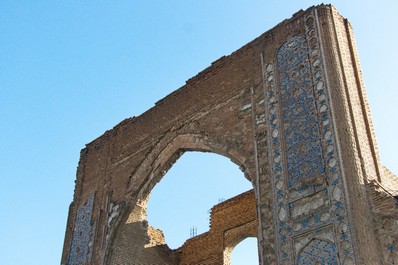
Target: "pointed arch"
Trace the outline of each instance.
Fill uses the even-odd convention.
[[[140,193],[138,197],[145,198],[152,189],[160,180],[183,153],[189,151],[212,152],[226,157],[239,166],[246,178],[254,184],[254,173],[250,172],[245,165],[245,158],[240,151],[233,149],[220,141],[211,140],[209,137],[196,134],[186,134],[182,135],[178,135],[166,144],[162,141],[156,146],[131,176],[128,190],[131,192],[138,188],[140,189]]]
[[[320,264],[325,265],[337,265],[341,263],[339,263],[338,252],[334,243],[328,240],[319,239],[315,238],[311,239],[300,252],[297,258],[297,265],[316,265]]]
[[[249,171],[245,157],[241,150],[237,150],[230,147],[231,145],[222,140],[211,139],[207,136],[192,134],[177,135],[173,137],[171,132],[157,143],[143,161],[131,175],[127,190],[129,195],[126,202],[119,219],[115,224],[109,241],[108,248],[106,251],[109,264],[118,264],[117,260],[127,255],[137,255],[137,251],[141,255],[158,255],[164,264],[176,264],[175,257],[165,244],[164,238],[162,233],[148,225],[146,214],[146,204],[151,191],[173,165],[185,152],[190,151],[210,152],[221,155],[230,159],[233,163],[238,165],[244,175],[252,184],[255,188],[255,174]],[[129,241],[129,234],[134,234],[142,239],[139,243],[138,250],[132,249],[135,246],[128,247],[129,253],[118,252],[119,246],[127,245]],[[119,249],[126,249],[124,246]],[[152,238],[155,234],[156,239]],[[139,230],[139,234],[135,233]]]

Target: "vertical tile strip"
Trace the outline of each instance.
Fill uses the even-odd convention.
[[[338,147],[336,139],[329,95],[329,90],[319,36],[316,13],[309,13],[305,18],[305,35],[298,35],[291,38],[281,46],[276,55],[276,60],[263,66],[263,72],[265,83],[268,131],[269,157],[272,175],[273,203],[278,259],[278,264],[301,264],[297,256],[299,251],[294,243],[296,238],[303,238],[307,234],[315,237],[320,228],[328,226],[333,235],[332,241],[325,241],[320,239],[310,242],[316,242],[325,247],[321,252],[327,256],[316,256],[318,261],[326,261],[321,264],[355,264],[355,259],[344,185]],[[315,245],[311,243],[304,248],[307,254]]]
[[[91,259],[92,253],[94,232],[94,228],[91,222],[92,212],[94,199],[94,195],[90,195],[84,205],[80,206],[77,212],[72,239],[69,258],[67,265],[86,265],[91,264]]]

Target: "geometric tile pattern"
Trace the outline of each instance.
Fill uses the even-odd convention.
[[[318,239],[312,239],[302,250],[297,259],[299,265],[315,265],[319,264],[326,265],[339,265],[337,254],[338,255],[335,245],[332,242]]]
[[[86,203],[77,210],[77,212],[72,239],[68,263],[68,265],[86,265],[91,264],[91,256],[92,252],[93,240],[94,229],[91,223],[92,210],[93,206],[94,199],[94,195],[90,195]]]
[[[300,192],[303,185],[310,180],[315,178],[325,171],[320,142],[321,137],[318,127],[318,123],[314,92],[312,88],[313,81],[311,77],[311,72],[307,47],[305,38],[297,36],[289,40],[277,53],[278,69],[280,76],[279,85],[281,104],[281,123],[284,128],[286,142],[288,186],[291,188],[295,187]]]
[[[295,258],[292,247],[294,238],[332,223],[334,233],[333,240],[329,243],[314,241],[317,245],[308,245],[305,258],[303,252],[301,258],[308,261],[312,249],[321,251],[320,246],[333,248],[338,255],[334,258],[324,260],[345,264],[355,264],[355,259],[345,192],[335,133],[333,117],[331,111],[329,89],[325,72],[316,14],[312,13],[306,16],[304,26],[304,33],[292,37],[280,47],[276,54],[276,59],[265,65],[263,71],[267,120],[270,132],[268,136],[270,165],[272,174],[273,200],[275,227],[277,234],[278,264],[294,264]],[[321,254],[332,253],[330,249]]]
[[[305,19],[305,30],[311,64],[311,69],[313,80],[313,88],[315,92],[318,117],[318,122],[321,135],[322,152],[325,162],[325,175],[328,186],[327,188],[331,204],[330,208],[330,212],[333,221],[335,242],[341,262],[345,265],[357,264],[353,248],[354,243],[351,232],[351,228],[344,183],[344,178],[339,155],[340,150],[336,141],[335,126],[331,109],[330,97],[331,89],[328,84],[323,57],[323,51],[319,26],[319,22],[316,9],[312,14],[307,15]]]

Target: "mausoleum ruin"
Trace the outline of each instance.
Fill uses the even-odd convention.
[[[228,56],[223,56],[140,116],[126,119],[90,143],[81,151],[73,200],[70,206],[61,264],[132,265],[156,264],[185,265],[230,265],[229,255],[234,246],[246,237],[257,237],[260,264],[398,264],[398,226],[396,192],[398,188],[397,177],[384,166],[380,160],[352,28],[349,22],[330,5],[319,5],[295,14]],[[161,232],[147,224],[146,205],[150,192],[177,160],[186,151],[210,152],[225,156],[238,165],[254,189],[215,206],[211,212],[211,229],[206,233],[190,239],[178,249],[169,249]]]

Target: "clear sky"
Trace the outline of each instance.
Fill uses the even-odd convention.
[[[68,210],[73,194],[75,175],[80,150],[88,143],[124,119],[141,114],[157,101],[184,84],[186,80],[195,75],[220,57],[229,54],[298,11],[321,2],[315,1],[261,0],[137,1],[22,1],[1,0],[0,6],[0,184],[2,188],[0,210],[1,218],[0,265],[46,265],[59,264],[60,260]],[[342,0],[332,2],[343,16],[347,17],[353,25],[382,160],[392,171],[398,173],[396,160],[398,121],[396,108],[398,99],[398,92],[395,80],[398,58],[396,46],[398,42],[398,5],[396,0]],[[190,185],[194,186],[201,181],[196,180]],[[225,196],[220,191],[218,197]]]

